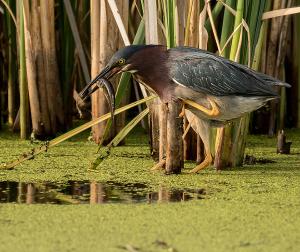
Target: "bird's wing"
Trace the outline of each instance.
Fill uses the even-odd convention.
[[[175,48],[169,50],[170,63],[170,74],[175,83],[186,86],[196,91],[203,92],[217,96],[239,95],[240,96],[277,96],[277,93],[273,90],[272,86],[277,85],[284,85],[283,83],[266,75],[257,72],[247,67],[205,51],[192,48]]]

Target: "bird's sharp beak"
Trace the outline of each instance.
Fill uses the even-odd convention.
[[[84,88],[79,94],[80,98],[83,100],[84,100],[88,97],[94,92],[102,85],[104,85],[106,88],[109,95],[111,96],[110,91],[111,93],[111,87],[108,88],[106,84],[103,82],[101,82],[101,85],[95,85],[99,80],[104,79],[108,80],[109,79],[114,75],[119,72],[119,69],[116,67],[110,66],[108,65],[102,70],[100,74],[99,74],[88,84]]]

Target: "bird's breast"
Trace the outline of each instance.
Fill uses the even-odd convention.
[[[135,80],[139,83],[143,85],[150,93],[155,93],[157,92],[146,83],[145,82],[145,81],[141,79],[138,75],[136,76],[135,74]]]
[[[138,74],[134,74],[135,79],[141,84],[146,87],[149,92],[153,93],[158,95],[162,102],[166,103],[170,102],[173,98],[174,91],[170,81],[164,78],[149,78]]]

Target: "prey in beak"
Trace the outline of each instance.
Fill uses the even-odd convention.
[[[90,96],[95,91],[100,88],[105,87],[107,94],[105,94],[105,96],[109,104],[111,113],[112,122],[114,121],[115,101],[115,94],[114,89],[112,85],[109,80],[109,78],[110,78],[118,72],[119,72],[119,69],[115,67],[110,67],[109,65],[104,68],[102,72],[93,79],[79,94],[80,98],[84,100]]]
[[[134,66],[132,65],[131,56],[144,47],[145,46],[139,45],[134,45],[132,46],[128,46],[121,49],[114,54],[106,66],[99,75],[98,75],[80,92],[79,96],[84,100],[99,88],[101,87],[105,87],[107,94],[107,99],[110,105],[112,117],[113,120],[113,116],[115,108],[115,95],[113,87],[109,81],[111,77],[122,72],[137,72]]]

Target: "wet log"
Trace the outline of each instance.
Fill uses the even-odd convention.
[[[183,142],[182,138],[183,128],[182,118],[178,115],[182,112],[182,104],[178,101],[173,101],[168,103],[167,120],[167,136],[166,159],[166,174],[177,174],[181,172],[181,167],[182,169],[184,164],[183,161]]]

